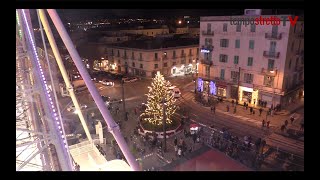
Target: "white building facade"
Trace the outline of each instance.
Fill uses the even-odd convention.
[[[247,102],[253,105],[264,105],[267,107],[279,105],[285,106],[299,98],[303,97],[304,73],[304,30],[303,21],[298,21],[293,27],[288,19],[285,26],[281,20],[281,24],[276,26],[270,25],[251,25],[237,24],[231,19],[256,18],[260,18],[260,15],[249,16],[234,16],[200,17],[200,53],[199,58],[201,63],[199,67],[198,91],[210,92],[208,94],[229,98],[236,99],[240,102]],[[290,15],[277,15],[278,18],[287,17]],[[271,15],[261,15],[264,18],[270,18]]]
[[[184,46],[171,47],[158,49],[142,49],[125,47],[113,46],[108,46],[107,51],[108,59],[115,67],[115,72],[136,76],[150,78],[154,76],[158,70],[165,76],[180,76],[185,75],[192,74],[196,72],[198,68],[198,60],[199,48],[198,43],[194,45]]]

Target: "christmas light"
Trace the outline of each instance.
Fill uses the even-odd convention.
[[[175,112],[177,108],[178,107],[174,104],[176,100],[174,99],[172,91],[168,88],[172,86],[170,82],[165,80],[164,78],[158,71],[156,75],[153,79],[151,86],[148,87],[149,91],[147,95],[147,100],[146,109],[141,115],[142,119],[147,122],[157,126],[162,125],[163,121],[163,105],[162,101],[164,97],[166,101],[166,124],[171,124],[172,122],[171,117]]]

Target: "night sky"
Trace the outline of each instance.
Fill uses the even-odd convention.
[[[173,17],[192,16],[205,16],[228,15],[241,15],[244,13],[244,9],[61,9],[57,11],[61,17],[70,20],[77,20],[90,18],[119,18],[123,17],[124,18],[129,17],[136,18],[140,17],[143,18],[153,18],[160,17],[169,18]],[[269,12],[271,14],[299,14],[304,11],[302,10],[279,9],[281,10],[263,10]]]

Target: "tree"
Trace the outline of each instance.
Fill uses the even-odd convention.
[[[165,81],[164,77],[158,71],[155,77],[152,82],[151,87],[149,85],[149,93],[145,95],[147,95],[147,99],[146,110],[141,114],[142,120],[154,125],[158,126],[163,124],[163,98],[165,98],[166,104],[166,124],[171,124],[172,122],[171,116],[174,114],[178,107],[174,104],[175,102],[172,91],[168,88],[172,86],[169,81]]]

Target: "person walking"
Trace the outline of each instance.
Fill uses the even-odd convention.
[[[213,106],[211,106],[211,112],[213,112]]]
[[[286,128],[288,124],[288,120],[285,120],[284,124],[285,126]]]
[[[267,126],[266,124],[267,129],[269,129],[270,121],[271,120],[267,121]]]
[[[282,133],[283,131],[284,133],[285,126],[286,125],[282,125],[280,129]]]
[[[265,127],[265,120],[263,120],[262,123],[262,127]]]
[[[134,110],[135,115],[137,115],[137,112],[138,110],[136,106]]]
[[[250,114],[254,113],[253,112],[253,108],[251,106],[250,108]]]
[[[263,110],[262,107],[260,107],[259,112],[259,116],[261,116]]]
[[[300,125],[300,130],[303,131],[304,131],[304,122],[301,122]]]
[[[174,140],[174,145],[177,146],[178,141],[176,136]]]
[[[234,107],[234,100],[232,100],[231,103],[232,103],[232,107]]]
[[[227,112],[229,112],[229,105],[227,105],[226,108]]]
[[[215,114],[216,108],[217,107],[213,106],[213,114]]]
[[[233,113],[235,114],[236,112],[236,107],[235,105]]]
[[[293,114],[290,118],[291,124],[293,124],[293,122],[295,119]]]

